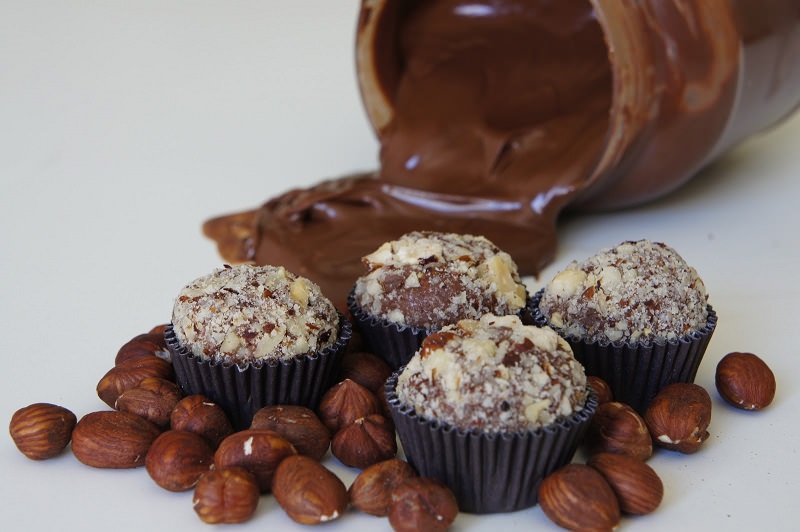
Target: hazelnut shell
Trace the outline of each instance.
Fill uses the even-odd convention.
[[[77,419],[74,413],[64,407],[48,403],[35,403],[18,410],[13,414],[9,426],[9,432],[17,448],[27,457],[34,460],[42,460],[51,458],[60,454],[70,441]]]
[[[572,530],[612,530],[619,524],[621,517],[618,499],[612,488],[600,472],[587,465],[573,463],[562,467],[544,479],[539,488],[539,503],[542,510],[548,518],[561,527]]]
[[[774,398],[777,386],[774,374],[767,364],[755,354],[742,352],[731,352],[721,359],[716,368],[715,377],[715,384],[718,392],[724,400],[735,407],[747,410],[760,410],[771,404]]]
[[[334,520],[343,515],[347,508],[349,501],[347,490],[344,484],[336,475],[314,459],[304,455],[294,455],[283,460],[276,469],[272,485],[272,493],[279,504],[291,519],[302,524],[317,524]]]
[[[676,383],[663,388],[654,399],[646,410],[644,418],[655,445],[688,454],[698,451],[703,443],[709,436],[708,427],[711,420],[712,403],[708,392],[700,386],[692,383]]]
[[[204,522],[210,524],[232,524],[244,522],[251,518],[257,507],[260,497],[260,493],[257,481],[254,475],[244,468],[238,467],[229,467],[210,471],[203,475],[196,485],[193,496],[193,507],[199,518]]]

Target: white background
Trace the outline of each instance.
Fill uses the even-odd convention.
[[[246,1],[92,1],[0,0],[0,358],[0,417],[6,424],[16,409],[37,401],[60,403],[80,415],[105,407],[93,392],[97,381],[112,364],[117,348],[129,338],[169,319],[173,296],[183,284],[221,264],[213,243],[201,236],[200,224],[210,216],[249,208],[290,187],[376,166],[377,144],[361,105],[352,64],[358,0]],[[701,273],[721,320],[696,379],[715,399],[710,437],[701,452],[687,456],[661,450],[650,462],[665,482],[663,506],[652,516],[623,520],[624,530],[791,530],[798,489],[800,426],[795,385],[800,375],[797,341],[798,247],[800,180],[800,115],[736,148],[675,194],[651,204],[622,212],[576,217],[562,223],[560,252],[543,281],[570,259],[581,258],[626,239],[648,238],[670,243]],[[205,530],[191,508],[191,493],[173,494],[156,487],[144,470],[104,471],[83,466],[68,452],[46,463],[27,460],[8,437],[0,438],[0,528],[7,530]],[[775,404],[761,413],[741,412],[723,404],[714,390],[714,367],[721,356],[732,350],[754,351],[768,361],[779,379]],[[461,515],[455,524],[458,531],[554,529],[538,507],[513,514],[479,517]],[[263,497],[254,519],[236,530],[298,529],[270,497]],[[388,530],[388,521],[350,512],[326,530]],[[349,483],[356,474],[331,458],[327,463]]]

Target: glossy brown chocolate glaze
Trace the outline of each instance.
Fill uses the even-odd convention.
[[[280,264],[321,284],[324,292],[342,308],[346,294],[363,270],[359,259],[385,242],[411,230],[428,229],[485,235],[515,258],[522,274],[536,274],[554,255],[556,218],[565,207],[604,208],[626,206],[658,197],[684,183],[703,165],[746,135],[776,121],[799,103],[800,5],[796,0],[769,0],[765,15],[759,2],[716,0],[697,2],[560,0],[556,2],[525,1],[389,0],[363,3],[359,33],[372,26],[372,93],[363,94],[381,142],[379,172],[326,181],[312,188],[288,191],[254,210],[209,220],[204,227],[226,260]],[[627,28],[643,42],[629,43],[632,65],[615,65],[627,53],[610,28]],[[387,103],[384,121],[370,104],[376,95]],[[632,94],[629,67],[641,70]]]
[[[641,124],[638,138],[613,166],[599,168],[591,183],[570,201],[570,209],[606,209],[630,206],[662,197],[685,183],[708,163],[747,137],[789,116],[800,104],[800,3],[796,0],[701,0],[678,1],[648,0],[641,2],[622,0],[627,14],[622,23],[639,24],[650,40],[646,44],[654,82],[650,116]],[[608,6],[613,0],[593,0],[595,4]],[[619,74],[614,91],[618,94],[621,78]]]

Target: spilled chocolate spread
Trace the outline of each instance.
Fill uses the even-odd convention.
[[[536,1],[389,0],[363,3],[358,38],[362,94],[381,143],[379,171],[329,180],[307,189],[294,189],[271,199],[257,209],[208,220],[203,231],[217,242],[224,260],[279,264],[316,282],[341,307],[356,278],[364,272],[360,257],[406,232],[425,229],[485,235],[513,256],[523,274],[536,274],[554,257],[557,217],[566,207],[605,208],[629,205],[657,197],[679,186],[714,156],[749,134],[789,113],[800,101],[800,4],[795,0],[770,0],[772,15],[759,17],[760,30],[748,28],[747,1],[715,0],[681,3],[654,1],[612,3],[584,0]],[[750,110],[738,110],[748,92],[773,114],[759,122]],[[612,29],[629,23],[640,40],[623,45]],[[766,96],[762,76],[783,76]],[[751,53],[743,44],[747,38],[758,44]]]

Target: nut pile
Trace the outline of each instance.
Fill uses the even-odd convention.
[[[346,354],[339,367],[338,382],[326,393],[316,412],[306,407],[290,405],[266,406],[256,412],[249,428],[235,432],[225,410],[202,395],[184,396],[176,383],[163,335],[164,324],[123,344],[115,358],[115,365],[97,382],[97,396],[113,410],[92,411],[79,419],[68,409],[50,403],[36,403],[20,409],[11,417],[10,434],[20,451],[34,461],[57,457],[69,444],[77,460],[92,467],[111,469],[143,467],[157,485],[173,493],[193,490],[192,505],[203,523],[239,523],[251,519],[262,495],[270,493],[293,521],[305,524],[317,524],[340,518],[350,508],[385,517],[396,530],[447,530],[459,511],[451,490],[433,479],[419,478],[407,462],[397,459],[396,434],[381,387],[392,372],[386,363],[373,354],[354,351]],[[320,461],[330,451],[343,465],[363,469],[350,489]]]
[[[256,413],[249,428],[235,432],[223,408],[200,395],[183,396],[176,383],[164,341],[162,325],[125,343],[116,355],[115,364],[97,383],[97,396],[113,409],[88,413],[79,420],[68,408],[48,403],[36,403],[17,410],[10,421],[9,432],[20,451],[31,460],[44,460],[58,455],[70,444],[77,460],[96,468],[131,468],[143,466],[156,484],[169,491],[193,491],[192,503],[197,516],[206,523],[239,523],[252,518],[262,495],[270,492],[289,517],[298,523],[317,524],[340,518],[350,508],[387,519],[394,530],[446,530],[459,512],[454,494],[436,479],[420,478],[408,463],[397,458],[397,440],[382,388],[391,371],[388,365],[374,354],[354,350],[347,353],[340,364],[337,383],[326,392],[316,412],[302,406],[278,405],[264,407]],[[546,477],[539,488],[539,503],[545,515],[560,526],[572,529],[613,529],[623,516],[653,513],[661,503],[664,487],[657,473],[646,463],[657,447],[694,454],[709,436],[712,402],[708,392],[696,384],[674,384],[662,389],[642,416],[626,404],[614,401],[606,382],[592,376],[587,380],[601,400],[585,438],[586,464],[572,463]],[[758,410],[771,404],[776,390],[774,374],[760,358],[750,353],[729,353],[716,368],[716,386],[721,398],[739,409]],[[329,452],[342,463],[361,470],[349,488],[319,461]]]
[[[585,464],[572,463],[557,470],[543,480],[539,489],[539,503],[545,515],[561,527],[573,530],[612,530],[618,525],[623,514],[631,516],[648,514],[656,510],[662,501],[664,490],[663,483],[655,470],[646,463],[652,456],[656,447],[688,454],[697,452],[709,436],[708,428],[711,418],[712,400],[705,388],[693,383],[677,383],[666,386],[655,396],[642,417],[629,405],[614,401],[607,383],[596,376],[587,381],[601,400],[582,443],[588,456]],[[757,400],[764,406],[770,403],[775,389],[774,376],[762,370],[766,365],[759,359],[750,363],[756,368],[748,370],[727,365],[743,363],[733,353],[724,357],[717,369],[718,391],[725,400],[738,407],[747,409]],[[739,381],[745,381],[758,392],[750,392],[750,400],[732,400],[727,397],[728,389],[718,384],[727,378],[731,388],[746,389]],[[771,390],[768,401],[763,389]]]

